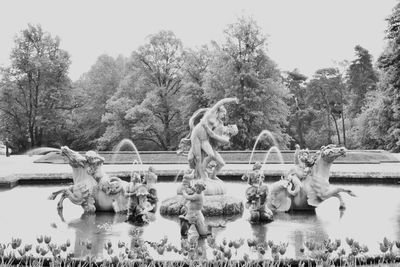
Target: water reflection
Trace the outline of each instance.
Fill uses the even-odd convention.
[[[68,227],[75,229],[75,255],[80,255],[85,248],[81,241],[90,241],[93,245],[91,251],[92,255],[98,256],[103,254],[103,244],[108,241],[109,236],[113,234],[113,226],[126,221],[126,215],[120,214],[114,214],[106,212],[100,212],[96,214],[83,214],[79,219],[73,220],[68,223]]]
[[[352,238],[368,246],[372,254],[380,252],[378,242],[382,240],[385,236],[392,240],[400,240],[400,196],[397,185],[345,185],[358,194],[357,198],[344,197],[348,208],[342,213],[338,208],[340,203],[335,199],[327,200],[318,207],[314,213],[307,213],[301,212],[277,214],[272,223],[261,225],[252,225],[247,220],[249,211],[245,210],[243,214],[230,217],[221,217],[207,218],[206,222],[214,226],[212,231],[217,243],[221,243],[223,239],[233,240],[253,238],[260,242],[271,240],[278,243],[282,241],[290,243],[286,253],[287,257],[300,257],[300,249],[306,240],[313,240],[320,242],[326,239],[341,239],[343,245],[346,236]],[[100,256],[105,254],[104,244],[109,241],[116,245],[119,240],[132,245],[132,231],[142,229],[141,237],[145,240],[152,242],[157,242],[165,236],[172,245],[179,247],[181,242],[179,221],[177,217],[161,216],[157,210],[153,222],[141,228],[125,222],[125,215],[109,213],[98,213],[94,215],[82,215],[82,209],[66,200],[64,208],[64,222],[57,216],[56,201],[50,201],[46,199],[50,193],[64,186],[20,186],[13,189],[0,191],[1,212],[0,217],[0,242],[9,242],[12,237],[21,237],[24,243],[36,244],[36,236],[42,234],[51,235],[54,242],[61,243],[70,238],[76,256],[90,254]],[[176,194],[177,183],[158,183],[160,201]],[[244,196],[246,185],[242,183],[228,182],[228,194],[238,196]],[[83,246],[81,241],[90,241],[93,245],[90,252]],[[246,244],[241,250],[248,249]]]

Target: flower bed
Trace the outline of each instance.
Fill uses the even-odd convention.
[[[90,255],[92,244],[88,241],[81,241],[86,248],[88,255],[79,258],[71,252],[70,241],[60,244],[53,243],[50,236],[38,236],[36,245],[30,244],[22,245],[21,238],[12,238],[11,243],[0,244],[0,254],[1,266],[33,266],[37,267],[46,266],[77,266],[81,267],[88,266],[149,266],[160,267],[209,266],[227,267],[234,266],[258,267],[265,266],[347,266],[381,264],[394,264],[400,262],[400,242],[385,238],[379,243],[381,255],[369,255],[367,247],[350,238],[346,238],[344,246],[340,240],[326,240],[320,244],[313,241],[306,241],[300,251],[302,257],[295,259],[285,257],[286,250],[288,243],[268,241],[259,243],[252,239],[246,241],[242,239],[229,241],[224,239],[220,244],[216,243],[214,238],[210,236],[206,239],[182,239],[180,248],[169,243],[166,237],[157,242],[149,242],[142,239],[139,230],[132,233],[133,238],[129,248],[125,243],[120,241],[115,245],[109,241],[104,244],[104,248],[106,256],[100,259]],[[249,247],[253,257],[246,253],[237,253],[243,245]],[[150,251],[159,256],[164,255],[166,259],[156,259],[152,257]],[[180,256],[175,260],[170,260],[172,254]]]

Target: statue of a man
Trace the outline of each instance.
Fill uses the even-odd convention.
[[[196,173],[201,177],[198,178],[207,179],[206,165],[210,160],[214,160],[217,164],[213,171],[211,178],[215,179],[218,172],[225,164],[223,159],[220,155],[215,149],[210,142],[210,138],[215,138],[215,135],[210,133],[216,129],[224,126],[223,121],[226,115],[226,110],[223,105],[227,103],[235,102],[238,103],[238,98],[226,98],[219,101],[211,108],[206,110],[204,114],[199,123],[195,125],[192,132],[190,137],[191,141],[191,150],[189,154],[189,161],[194,160],[195,164]],[[204,157],[202,157],[202,151],[209,158],[208,162],[204,162]],[[222,138],[221,141],[225,139]]]

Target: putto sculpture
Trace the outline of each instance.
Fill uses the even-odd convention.
[[[246,173],[242,176],[242,180],[246,180],[249,186],[246,190],[246,197],[247,201],[246,205],[250,210],[250,216],[249,221],[252,223],[258,223],[269,222],[273,220],[273,214],[271,210],[266,207],[266,201],[268,193],[268,186],[264,182],[265,177],[262,170],[261,171],[262,166],[260,162],[256,162],[253,166],[252,171]]]
[[[203,215],[202,211],[204,200],[204,196],[203,192],[206,188],[204,182],[199,179],[193,186],[193,190],[191,190],[190,194],[185,190],[182,191],[183,197],[188,201],[186,205],[186,214],[180,217],[181,223],[181,237],[187,237],[190,226],[194,225],[200,237],[206,237],[210,234],[205,223],[204,215]]]
[[[272,184],[269,189],[269,193],[267,199],[267,207],[273,211],[308,210],[313,210],[322,202],[332,197],[337,197],[340,203],[339,208],[344,210],[345,204],[340,193],[346,193],[352,196],[356,195],[350,190],[330,185],[329,180],[329,172],[334,160],[346,154],[346,149],[343,147],[337,147],[331,144],[323,147],[313,155],[307,150],[301,150],[297,145],[295,156],[295,167],[288,171],[282,179]]]
[[[157,193],[154,185],[156,184],[157,178],[152,167],[144,175],[144,182],[139,174],[135,173],[131,178],[131,182],[127,182],[117,177],[110,177],[104,172],[103,168],[104,158],[94,151],[89,151],[84,155],[70,149],[66,146],[62,146],[61,151],[62,155],[66,156],[67,160],[73,171],[73,185],[61,190],[52,193],[49,198],[53,200],[61,193],[61,197],[57,205],[58,210],[63,210],[63,202],[67,197],[74,204],[81,205],[85,213],[93,213],[97,211],[127,212],[129,209],[128,220],[132,220],[135,218],[142,218],[142,215],[149,211],[155,211],[157,200]]]

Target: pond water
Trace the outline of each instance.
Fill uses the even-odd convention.
[[[226,227],[213,228],[213,233],[218,244],[225,238],[231,240],[254,238],[259,241],[272,240],[276,242],[288,242],[286,257],[300,258],[300,249],[305,241],[314,240],[318,242],[328,239],[341,239],[344,245],[346,237],[354,238],[363,245],[367,245],[371,254],[379,254],[379,244],[385,236],[392,240],[400,240],[400,197],[398,185],[374,185],[346,184],[341,186],[351,189],[357,194],[356,198],[343,195],[348,208],[342,213],[338,208],[339,204],[337,199],[330,199],[321,204],[314,213],[285,213],[275,215],[273,223],[261,225],[252,225],[247,221],[248,213],[246,209],[242,215],[232,217],[216,218],[207,218],[207,222],[226,222]],[[22,238],[22,244],[30,243],[35,245],[37,235],[50,235],[53,241],[60,244],[70,239],[75,256],[83,256],[89,254],[101,257],[106,253],[103,247],[106,241],[111,241],[114,245],[119,241],[131,244],[131,231],[138,228],[125,222],[125,215],[121,215],[109,213],[98,213],[94,215],[82,215],[82,208],[73,204],[67,199],[64,203],[64,221],[57,213],[56,204],[58,200],[52,201],[47,199],[51,192],[66,187],[62,185],[24,185],[8,190],[0,190],[0,243],[10,242],[12,237]],[[176,246],[180,247],[180,231],[178,219],[174,217],[162,217],[157,209],[154,221],[143,227],[142,239],[150,241],[160,241],[164,236],[168,236],[168,242]],[[157,184],[160,201],[176,194],[177,183],[163,182]],[[237,182],[227,182],[228,194],[244,198],[246,184]],[[93,246],[91,252],[81,245],[81,241],[91,241]],[[245,245],[241,249],[243,254],[249,248]],[[163,256],[155,255],[155,257],[172,257],[172,255]]]

